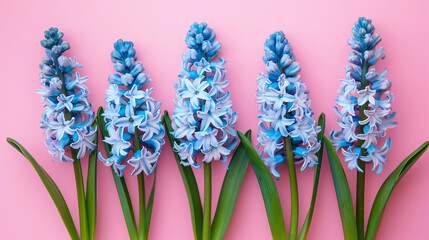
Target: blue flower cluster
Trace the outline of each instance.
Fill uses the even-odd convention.
[[[221,45],[218,41],[214,41],[216,36],[213,30],[207,27],[206,23],[198,24],[194,22],[187,34],[186,43],[189,49],[183,56],[182,67],[178,75],[179,79],[175,86],[177,93],[177,99],[172,118],[173,135],[180,140],[180,144],[175,143],[174,149],[179,155],[182,160],[182,164],[186,166],[191,165],[196,168],[201,167],[194,158],[197,153],[201,153],[204,157],[203,162],[211,162],[213,159],[225,162],[228,155],[232,153],[236,146],[237,142],[235,127],[237,118],[237,113],[232,110],[233,103],[229,100],[230,92],[225,90],[228,84],[225,74],[226,70],[224,66],[226,62],[221,58],[217,61],[211,61],[220,51]]]
[[[261,156],[266,155],[263,159],[266,165],[270,167],[272,174],[276,177],[281,176],[274,168],[284,162],[285,157],[284,138],[290,137],[292,145],[292,149],[295,157],[296,163],[303,163],[301,170],[304,170],[307,166],[312,167],[318,162],[316,155],[320,148],[320,143],[317,139],[317,134],[320,130],[320,127],[316,127],[316,122],[312,119],[313,114],[305,84],[302,83],[298,74],[301,69],[299,63],[295,61],[295,57],[292,51],[292,47],[286,38],[283,32],[275,32],[266,40],[264,45],[265,53],[263,60],[266,65],[266,69],[267,73],[260,73],[260,77],[257,80],[258,86],[256,102],[260,104],[259,111],[260,111],[258,129],[258,145],[264,147]]]
[[[388,129],[396,126],[396,122],[392,122],[396,113],[392,112],[391,105],[394,98],[392,93],[388,92],[391,86],[390,80],[386,77],[387,69],[378,73],[375,68],[370,68],[379,60],[385,57],[383,47],[376,48],[376,45],[381,41],[381,37],[377,34],[373,34],[375,29],[370,20],[362,17],[355,24],[352,31],[352,37],[347,41],[353,50],[348,60],[354,65],[346,66],[346,79],[340,80],[342,85],[338,92],[338,96],[335,100],[341,108],[334,107],[335,111],[339,117],[337,121],[342,131],[331,132],[331,138],[336,149],[341,148],[349,169],[352,170],[356,168],[362,172],[358,165],[358,159],[367,163],[373,162],[373,172],[378,166],[377,175],[381,172],[386,159],[391,146],[391,138],[386,140],[383,147],[379,148],[377,144],[377,138],[385,137],[387,128]]]
[[[142,88],[151,81],[148,75],[144,73],[144,67],[141,62],[137,62],[137,55],[132,42],[124,41],[120,39],[114,45],[114,50],[111,54],[111,59],[114,64],[114,68],[117,73],[110,75],[108,79],[110,84],[106,94],[106,109],[103,115],[106,123],[106,129],[109,135],[104,141],[112,146],[110,158],[104,159],[99,152],[99,158],[107,166],[113,166],[118,176],[123,177],[123,171],[126,166],[121,163],[127,156],[132,147],[131,140],[137,134],[139,143],[138,151],[134,151],[132,158],[127,161],[134,169],[131,175],[137,175],[143,171],[146,175],[151,174],[156,167],[158,158],[160,154],[162,145],[165,143],[164,138],[165,132],[164,128],[160,122],[161,118],[160,108],[161,104],[149,96],[151,95],[153,88],[143,91]]]
[[[77,158],[82,159],[87,151],[92,152],[96,145],[91,142],[95,139],[96,130],[91,127],[94,112],[91,110],[92,104],[88,103],[88,99],[89,89],[82,84],[87,80],[87,77],[81,77],[75,69],[81,67],[77,62],[76,58],[71,59],[61,54],[70,49],[70,44],[62,39],[64,34],[56,28],[51,28],[45,32],[45,39],[41,40],[41,44],[45,49],[45,54],[39,66],[41,70],[39,77],[41,83],[42,89],[36,92],[42,95],[41,99],[44,109],[40,125],[46,136],[45,143],[53,157],[53,162],[56,158],[61,162],[73,162],[72,158],[65,155],[65,147],[69,146],[77,151]]]

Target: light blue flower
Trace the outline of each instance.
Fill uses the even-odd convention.
[[[120,127],[127,128],[130,134],[134,134],[134,129],[142,123],[145,119],[145,115],[141,114],[134,114],[134,107],[132,107],[131,103],[128,103],[125,108],[125,116],[118,118],[114,123],[115,126]]]
[[[396,126],[396,122],[392,122],[396,114],[392,110],[391,104],[394,99],[393,94],[389,92],[391,85],[390,80],[386,77],[387,69],[383,69],[379,74],[373,66],[379,59],[383,59],[385,56],[383,48],[376,48],[376,45],[382,40],[378,34],[374,34],[375,29],[370,20],[365,18],[359,18],[352,30],[353,34],[348,43],[354,51],[350,54],[349,62],[355,65],[346,66],[346,80],[340,80],[343,84],[338,92],[338,96],[335,100],[341,109],[334,107],[338,117],[337,122],[341,128],[341,131],[331,132],[331,138],[336,149],[342,148],[342,151],[349,163],[349,170],[357,168],[361,172],[363,170],[357,167],[358,159],[367,163],[373,162],[373,171],[377,168],[377,175],[381,172],[391,145],[390,138],[381,149],[377,145],[378,139],[386,136],[386,130]],[[359,116],[362,107],[367,107],[363,112],[363,116]],[[361,145],[358,146],[358,140],[361,140]],[[359,129],[363,129],[363,132],[358,133]],[[361,148],[367,150],[361,152]],[[360,121],[359,117],[364,117]],[[347,151],[343,150],[347,147]]]
[[[345,162],[348,162],[348,169],[351,170],[355,169],[356,168],[359,172],[363,172],[361,168],[360,169],[357,163],[358,160],[361,156],[361,148],[357,147],[353,149],[352,150],[352,146],[349,146],[346,151],[344,148],[341,149],[343,154],[345,157]]]
[[[147,175],[152,174],[157,165],[158,158],[161,152],[161,147],[165,143],[164,138],[165,132],[164,127],[160,124],[161,116],[160,108],[161,103],[150,97],[154,88],[143,90],[143,87],[151,81],[146,73],[144,73],[144,67],[142,63],[137,61],[137,55],[132,42],[120,40],[114,43],[114,50],[111,54],[111,59],[114,64],[114,68],[117,73],[110,74],[108,80],[110,84],[106,92],[107,96],[105,100],[106,104],[106,109],[103,115],[107,130],[109,136],[103,140],[112,146],[110,154],[112,156],[105,160],[100,152],[98,156],[100,160],[107,166],[112,166],[115,170],[118,176],[122,177],[126,165],[121,163],[127,156],[130,150],[134,148],[133,157],[126,162],[135,168],[131,174],[136,175],[142,172]],[[131,146],[133,135],[137,135],[139,140],[140,146]]]
[[[53,159],[53,162],[56,158],[57,159],[61,162],[73,162],[73,159],[65,155],[65,152],[64,147],[68,144],[65,144],[66,141],[64,140],[56,142],[50,139],[46,139],[45,142],[45,144],[48,148],[48,152],[52,155]]]
[[[283,32],[277,32],[269,36],[264,45],[265,53],[263,59],[266,65],[266,69],[267,73],[260,73],[260,77],[257,80],[258,86],[256,102],[260,104],[259,111],[260,111],[258,129],[258,146],[263,146],[261,153],[264,163],[268,166],[275,177],[279,177],[280,175],[275,168],[284,162],[285,155],[284,142],[284,137],[290,137],[292,141],[292,150],[296,158],[296,163],[302,163],[302,171],[308,166],[313,168],[317,163],[317,158],[315,154],[320,148],[320,143],[317,139],[317,134],[321,129],[315,126],[316,122],[312,119],[313,114],[305,85],[301,81],[298,74],[301,68],[294,55],[291,47]]]
[[[183,99],[184,98],[189,98],[189,101],[193,109],[199,109],[200,107],[200,100],[209,100],[210,96],[206,89],[210,84],[206,81],[203,80],[204,76],[203,77],[195,79],[192,84],[189,79],[185,79],[185,84],[186,88],[187,89],[182,92],[180,97]]]
[[[196,168],[198,168],[202,166],[196,162],[193,158],[194,154],[194,148],[192,143],[180,143],[180,145],[178,145],[175,141],[174,143],[174,151],[176,151],[180,157],[182,161],[181,162],[182,165],[187,166],[191,165]]]
[[[206,149],[202,148],[201,152],[204,156],[203,162],[207,162],[213,160],[217,161],[219,160],[223,162],[226,162],[227,158],[227,156],[231,154],[234,149],[235,145],[236,144],[229,144],[227,147],[225,143],[229,139],[227,138],[221,138],[221,139],[216,145],[212,145],[212,146]]]
[[[132,175],[136,175],[143,171],[146,175],[148,175],[152,174],[152,173],[156,167],[157,161],[160,153],[159,152],[155,153],[151,153],[151,152],[146,149],[148,148],[143,147],[142,150],[136,151],[134,154],[133,158],[132,158],[127,161],[130,165],[134,167],[134,169],[132,173]]]
[[[289,136],[289,132],[287,129],[288,126],[290,126],[295,123],[295,119],[291,119],[286,117],[287,110],[285,105],[282,105],[280,110],[275,111],[271,109],[267,109],[265,114],[261,116],[261,120],[267,123],[271,123],[271,127],[276,131],[280,131],[281,135],[284,136]]]
[[[225,80],[226,76],[222,70],[218,69],[216,69],[214,76],[208,78],[207,80],[210,84],[211,86],[210,93],[209,91],[210,96],[213,96],[219,93],[220,94],[224,94],[225,92],[224,88],[228,85],[229,81]]]
[[[59,94],[61,95],[57,97],[58,103],[56,106],[56,111],[60,111],[64,109],[65,108],[67,108],[68,111],[71,112],[73,108],[72,100],[74,96],[67,96],[67,97],[63,94]]]
[[[280,87],[280,81],[279,84],[279,88],[281,89],[277,90],[276,88],[269,88],[269,91],[262,95],[261,98],[262,98],[269,104],[273,104],[273,106],[275,110],[279,110],[282,105],[289,102],[293,102],[296,98],[294,96],[289,94],[286,90],[287,85],[285,84],[284,83],[282,87]]]
[[[197,140],[194,144],[194,149],[198,149],[197,150],[201,149],[201,151],[206,151],[211,147],[215,147],[215,148],[219,146],[218,141],[216,138],[218,131],[217,129],[213,129],[210,127],[207,129],[205,129],[201,131],[196,132],[195,135]]]
[[[70,146],[78,151],[77,158],[82,159],[86,152],[92,152],[94,149],[92,141],[94,140],[95,129],[90,127],[93,117],[92,104],[88,103],[88,99],[89,89],[82,84],[87,80],[87,77],[80,77],[80,74],[74,69],[81,67],[77,62],[76,57],[72,60],[62,54],[70,48],[70,44],[62,39],[64,33],[58,32],[58,28],[51,28],[45,32],[45,39],[41,41],[41,45],[45,48],[45,53],[39,66],[41,70],[39,77],[41,83],[42,89],[36,92],[42,95],[41,99],[45,111],[42,115],[41,126],[44,130],[46,137],[45,143],[54,160],[58,158],[60,162],[64,161],[69,162],[74,160],[65,155],[65,148]]]
[[[369,152],[369,154],[365,156],[362,156],[362,161],[369,162],[373,162],[373,166],[372,171],[373,171],[378,167],[376,174],[377,173],[378,174],[382,171],[383,167],[382,163],[383,164],[385,164],[385,160],[387,159],[387,154],[390,150],[391,144],[391,138],[390,138],[385,141],[384,145],[380,150],[378,146],[374,147],[374,145],[371,145],[367,148]]]
[[[98,157],[106,166],[110,167],[111,165],[115,171],[115,172],[119,177],[123,177],[123,170],[125,169],[126,165],[120,164],[121,162],[126,156],[118,155],[113,155],[109,158],[108,159],[104,159],[101,153],[101,152],[98,153]]]
[[[146,95],[144,91],[138,90],[137,85],[133,85],[133,87],[128,91],[124,93],[124,96],[129,99],[129,101],[131,105],[131,107],[136,107],[136,101],[137,99],[141,99],[145,97]]]
[[[216,110],[216,105],[214,101],[206,101],[205,105],[204,106],[203,111],[197,111],[197,115],[201,120],[202,118],[201,124],[201,128],[203,131],[207,129],[212,125],[217,128],[222,128],[224,124],[222,121],[222,116],[223,116],[228,113],[228,109],[224,108],[219,108],[219,104],[218,103],[218,108]]]
[[[81,89],[85,92],[89,92],[89,89],[84,85],[82,84],[88,80],[88,77],[80,77],[80,74],[77,72],[76,72],[74,81],[70,81],[66,83],[66,88],[67,90],[71,90],[75,88],[77,88]],[[57,78],[60,83],[61,81]],[[53,84],[55,83],[50,83]],[[55,79],[54,77],[53,79]],[[52,79],[51,80],[52,82]]]
[[[355,110],[357,99],[356,97],[346,94],[344,95],[339,95],[335,100],[339,106],[343,107],[341,111],[341,115],[350,114],[351,116],[355,116],[356,114],[355,115],[356,110]]]
[[[367,148],[372,144],[376,145],[377,143],[377,138],[380,137],[381,133],[380,131],[375,130],[375,128],[368,126],[370,125],[365,125],[364,128],[364,133],[362,134],[357,134],[357,138],[360,140],[363,140],[364,142],[361,147],[363,148]]]
[[[197,73],[198,75],[202,75],[206,72],[212,72],[210,64],[206,59],[202,58],[202,59],[194,64],[195,65],[197,69]]]
[[[126,156],[131,146],[131,143],[124,138],[124,128],[119,127],[115,129],[110,123],[109,125],[105,127],[107,128],[109,136],[105,138],[104,142],[105,142],[111,145],[112,147],[111,153],[114,155]]]
[[[225,161],[235,148],[237,143],[235,127],[237,118],[237,114],[232,109],[232,103],[229,99],[230,93],[224,89],[229,85],[225,74],[226,70],[224,66],[226,62],[219,57],[219,61],[212,60],[219,52],[221,46],[219,42],[215,41],[215,33],[204,23],[198,24],[196,23],[191,26],[186,38],[186,43],[189,49],[182,57],[182,67],[178,75],[179,79],[175,85],[177,99],[172,118],[172,126],[174,130],[173,134],[180,142],[179,144],[175,143],[174,148],[182,160],[182,164],[186,166],[190,165],[196,168],[202,166],[194,159],[196,154],[202,154],[204,157],[202,161],[207,162],[220,160]]]
[[[375,104],[375,99],[374,97],[376,93],[376,91],[371,89],[369,86],[366,86],[365,89],[358,91],[359,98],[358,99],[358,105],[361,106],[368,102],[371,104]]]
[[[89,132],[87,129],[83,129],[83,131],[79,129],[78,128],[73,136],[73,142],[70,146],[73,148],[78,150],[77,158],[80,159],[85,155],[86,151],[91,152],[95,149],[96,145],[93,142],[97,133],[96,129],[93,130]]]
[[[50,128],[53,130],[52,133],[56,139],[62,139],[65,133],[71,136],[75,133],[75,129],[72,129],[72,127],[75,123],[75,119],[73,118],[70,120],[65,120],[65,118],[64,113],[60,112],[55,119],[57,121],[50,121],[49,124]]]
[[[359,122],[360,125],[364,125],[368,124],[369,126],[374,127],[382,123],[384,118],[385,117],[390,113],[390,109],[382,110],[383,109],[379,109],[375,108],[377,109],[365,110],[364,109],[364,113],[367,118],[364,120]]]
[[[118,88],[118,85],[116,84],[110,84],[108,90],[107,90],[104,92],[108,95],[107,96],[105,99],[106,102],[112,102],[116,105],[114,106],[119,106],[120,103],[124,101],[123,100],[122,98],[124,94],[122,90]]]

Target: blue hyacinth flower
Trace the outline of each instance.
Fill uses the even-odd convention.
[[[106,109],[103,115],[108,135],[104,141],[112,146],[111,153],[111,157],[106,159],[99,152],[99,159],[107,166],[113,166],[118,176],[122,177],[126,165],[122,163],[130,151],[134,148],[132,144],[132,136],[137,134],[140,145],[137,150],[133,152],[133,156],[127,161],[134,169],[131,175],[136,175],[143,172],[147,175],[152,174],[156,167],[158,158],[161,152],[161,147],[165,142],[163,138],[165,134],[164,127],[160,124],[161,117],[160,108],[161,104],[149,96],[154,88],[143,90],[143,87],[151,81],[148,75],[144,73],[144,67],[141,62],[137,62],[137,54],[132,42],[124,41],[120,39],[114,45],[114,49],[111,54],[111,59],[114,64],[114,68],[117,73],[110,75],[108,79],[110,84],[108,90],[106,90]]]
[[[77,62],[76,58],[72,59],[62,54],[70,48],[70,44],[62,39],[64,34],[56,28],[51,28],[45,32],[45,39],[41,40],[41,44],[45,49],[45,53],[39,66],[41,70],[39,77],[42,89],[37,92],[42,95],[41,99],[44,109],[40,126],[44,131],[46,138],[45,143],[53,157],[53,162],[56,158],[61,162],[73,162],[72,158],[67,156],[65,150],[67,146],[77,150],[77,158],[82,159],[87,152],[92,152],[96,146],[93,142],[97,130],[90,127],[95,113],[91,110],[92,104],[88,103],[89,89],[81,83],[86,81],[88,77],[82,77],[74,70],[81,67]]]
[[[321,130],[316,125],[308,96],[309,92],[301,81],[298,74],[301,69],[299,63],[295,61],[295,57],[292,51],[292,47],[286,38],[283,32],[277,32],[269,36],[264,45],[265,53],[263,60],[266,65],[266,69],[267,73],[260,73],[260,77],[257,80],[258,86],[256,102],[260,104],[259,111],[260,111],[258,129],[258,145],[263,147],[261,154],[265,164],[269,167],[273,175],[278,178],[281,175],[274,169],[285,161],[284,137],[290,137],[296,165],[302,162],[302,171],[308,166],[312,167],[318,163],[316,155],[320,148],[320,143],[317,139],[317,133]]]
[[[181,71],[178,75],[179,78],[175,86],[177,97],[172,119],[173,134],[181,143],[174,143],[174,149],[182,159],[181,163],[186,166],[190,165],[197,168],[201,166],[196,160],[197,156],[202,156],[204,162],[210,162],[216,160],[226,161],[228,156],[233,152],[237,144],[235,127],[237,118],[237,113],[232,110],[232,103],[229,99],[230,95],[229,91],[225,90],[228,84],[225,74],[226,70],[224,66],[226,62],[221,57],[217,62],[213,59],[219,52],[221,48],[221,44],[215,40],[216,35],[212,29],[208,28],[206,23],[198,24],[194,23],[189,30],[185,41],[189,50],[183,54]]]
[[[379,74],[374,66],[378,60],[385,58],[384,50],[382,47],[376,48],[377,44],[382,40],[378,34],[374,34],[375,29],[370,20],[362,17],[355,24],[352,30],[352,37],[347,41],[353,51],[348,59],[353,65],[346,66],[346,79],[340,81],[342,84],[338,92],[338,96],[335,100],[340,107],[333,107],[338,117],[337,122],[342,129],[338,131],[331,132],[331,139],[336,149],[341,149],[346,158],[350,170],[356,169],[362,173],[362,169],[358,167],[358,160],[373,164],[372,170],[378,174],[381,172],[391,146],[391,138],[386,139],[384,146],[379,148],[378,144],[381,138],[386,137],[386,130],[396,126],[396,122],[391,122],[396,115],[392,110],[391,104],[394,99],[393,94],[389,92],[391,85],[390,80],[386,77],[387,69],[383,69]]]

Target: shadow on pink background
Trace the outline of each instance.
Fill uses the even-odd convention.
[[[414,1],[407,4],[403,1],[265,1],[182,1],[42,1],[4,1],[0,3],[1,54],[0,63],[2,92],[1,96],[0,141],[1,164],[0,185],[0,239],[69,239],[68,234],[50,197],[30,164],[4,141],[7,135],[21,142],[51,175],[62,190],[78,227],[78,213],[72,164],[51,163],[39,124],[42,109],[36,89],[40,89],[38,65],[43,55],[43,50],[39,43],[46,29],[54,25],[66,34],[64,38],[72,45],[68,57],[76,56],[83,68],[78,72],[89,77],[87,84],[91,91],[90,100],[96,108],[104,103],[108,75],[114,72],[110,57],[114,42],[119,38],[132,41],[152,81],[149,86],[155,88],[154,97],[163,102],[162,109],[173,111],[175,92],[173,86],[180,67],[181,55],[187,50],[184,41],[189,25],[196,21],[205,21],[214,29],[223,47],[220,56],[227,60],[227,76],[234,108],[239,113],[238,130],[252,129],[255,144],[258,106],[254,102],[257,76],[265,67],[262,60],[264,40],[274,31],[283,30],[293,46],[295,54],[302,67],[301,78],[307,85],[315,114],[327,113],[327,133],[338,128],[332,107],[340,84],[338,80],[345,77],[344,69],[351,50],[346,43],[354,23],[360,16],[370,17],[383,40],[379,46],[385,47],[387,58],[378,65],[378,70],[389,66],[388,77],[392,80],[398,126],[387,133],[393,140],[393,146],[383,172],[377,176],[372,172],[367,172],[366,211],[367,216],[378,187],[402,159],[429,137],[428,123],[429,119],[428,105],[429,1]],[[388,203],[377,239],[427,239],[429,216],[428,192],[429,174],[429,155],[427,152],[400,182]],[[184,187],[170,147],[165,145],[158,167],[158,179],[150,235],[150,239],[165,240],[169,239],[186,240],[193,239],[188,203]],[[272,239],[259,187],[253,171],[250,167],[246,174],[231,223],[225,239],[240,239],[259,240]],[[127,239],[127,232],[110,169],[98,163],[99,203],[96,239]],[[334,189],[326,155],[322,167],[318,199],[308,239],[342,239],[342,231]],[[298,173],[300,201],[300,225],[302,225],[310,202],[313,174],[312,170]],[[287,170],[284,164],[279,169],[281,180],[277,182],[287,226],[289,225],[290,203]],[[220,162],[213,165],[214,196],[218,195],[226,166]],[[137,210],[137,179],[129,176],[130,168],[126,172],[133,201]],[[353,194],[355,186],[355,172],[346,171]],[[201,187],[203,174],[201,170],[196,170],[196,176]]]

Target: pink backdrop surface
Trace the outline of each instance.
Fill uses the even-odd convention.
[[[106,1],[4,1],[0,3],[1,56],[0,60],[1,84],[0,152],[1,156],[0,193],[0,239],[68,239],[68,234],[51,199],[31,165],[5,141],[6,136],[16,138],[33,154],[54,179],[62,191],[78,227],[78,213],[72,164],[53,163],[43,142],[42,130],[38,126],[43,109],[35,90],[40,88],[38,65],[44,53],[39,43],[46,29],[54,25],[65,33],[65,38],[72,46],[67,56],[76,56],[83,68],[78,72],[90,78],[86,84],[91,89],[90,99],[95,108],[103,106],[108,75],[114,72],[110,57],[114,42],[119,38],[132,41],[152,81],[149,86],[155,88],[154,97],[163,102],[162,109],[173,111],[175,92],[173,86],[180,67],[181,55],[187,50],[184,41],[189,25],[196,21],[205,21],[214,29],[223,47],[220,56],[227,60],[227,75],[234,108],[239,113],[238,130],[252,129],[256,140],[257,105],[254,101],[258,73],[265,70],[262,58],[264,41],[273,31],[283,30],[293,46],[295,54],[302,67],[301,77],[308,87],[316,117],[323,111],[327,116],[327,133],[338,128],[332,107],[340,84],[338,80],[345,77],[344,69],[351,50],[346,43],[354,23],[360,16],[370,17],[383,40],[379,46],[385,47],[387,58],[378,65],[378,69],[389,67],[388,77],[392,80],[398,126],[387,133],[393,140],[393,146],[383,172],[378,176],[371,172],[367,174],[366,196],[367,216],[378,188],[395,167],[413,150],[429,137],[429,113],[428,109],[429,1],[290,1],[188,1]],[[400,182],[389,201],[379,232],[379,239],[426,239],[429,235],[429,191],[429,155],[427,152]],[[150,239],[193,239],[189,208],[185,190],[170,147],[165,145],[158,167],[158,179],[150,235]],[[271,238],[262,197],[254,172],[249,168],[246,174],[231,223],[224,239],[262,240]],[[97,239],[127,239],[127,232],[110,169],[98,162],[98,208]],[[342,239],[342,229],[330,169],[325,155],[322,169],[318,198],[308,239]],[[313,177],[313,170],[298,173],[300,201],[300,226],[303,222],[310,202]],[[289,187],[286,165],[279,167],[281,180],[277,182],[287,226],[290,212]],[[225,169],[224,163],[215,163],[213,171],[213,209],[216,205]],[[129,167],[126,172],[133,203],[137,206],[137,179],[129,176]],[[346,171],[353,194],[355,187],[355,172]],[[203,169],[195,171],[198,182],[202,188]]]

